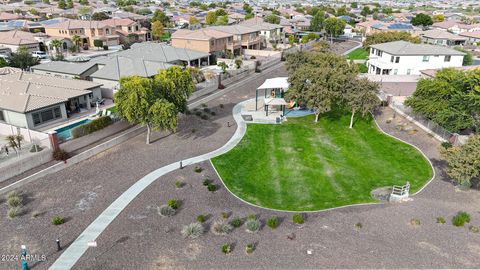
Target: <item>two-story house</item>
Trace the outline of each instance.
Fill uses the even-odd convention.
[[[371,45],[370,48],[369,60],[367,61],[368,73],[380,75],[420,75],[420,70],[431,69],[435,69],[451,67],[461,67],[465,53],[445,47],[426,44],[415,44],[404,41],[396,41],[386,43]]]
[[[103,20],[102,23],[115,28],[117,34],[119,35],[121,43],[130,42],[142,42],[151,40],[151,36],[150,31],[146,28],[144,28],[137,22],[127,18],[122,19],[116,18],[112,18],[114,19]]]
[[[223,32],[228,34],[232,34],[234,43],[240,43],[242,49],[257,49],[257,50],[262,48],[263,38],[260,34],[260,30],[241,25],[230,25],[228,26],[217,26],[211,27],[212,29]]]
[[[254,17],[254,18],[243,21],[238,24],[249,27],[260,31],[260,35],[264,37],[264,43],[262,47],[267,47],[268,43],[277,43],[281,41],[281,40],[285,38],[283,30],[283,26],[275,24],[264,22],[263,18],[258,17]]]
[[[181,48],[190,49],[203,52],[208,53],[214,57],[225,57],[226,52],[227,50],[235,54],[236,53],[238,54],[241,49],[241,42],[234,42],[233,34],[227,33],[209,28],[201,28],[203,29],[194,30],[180,29],[174,32],[171,37],[171,43],[174,48]]]
[[[101,40],[104,45],[110,46],[119,45],[120,43],[119,36],[116,32],[116,28],[105,23],[100,21],[67,20],[68,21],[60,22],[55,24],[45,25],[45,30],[46,34],[50,36],[55,37],[67,38],[71,40],[76,35],[82,38],[81,46],[94,47],[94,40]]]

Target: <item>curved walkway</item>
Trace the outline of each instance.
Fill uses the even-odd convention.
[[[80,235],[60,256],[49,269],[71,269],[80,258],[84,254],[88,248],[88,242],[95,240],[107,227],[128,205],[132,201],[144,190],[152,183],[159,178],[164,175],[175,170],[179,169],[180,161],[179,161],[157,169],[139,180],[127,190],[119,197],[92,222]],[[246,101],[244,101],[234,106],[233,111],[233,116],[237,124],[237,128],[234,134],[226,144],[219,148],[211,152],[182,161],[184,167],[186,166],[207,160],[227,152],[234,148],[240,142],[246,131],[246,125],[241,116],[241,109]]]

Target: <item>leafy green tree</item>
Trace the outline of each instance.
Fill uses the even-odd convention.
[[[158,10],[155,10],[154,14],[151,20],[152,23],[156,21],[158,21],[164,26],[166,26],[170,24],[170,20],[165,14],[165,13],[160,10],[156,9]]]
[[[217,21],[216,24],[219,25],[228,25],[228,15],[223,15],[225,16],[221,16],[217,17]]]
[[[59,0],[58,3],[58,8],[61,9],[66,9],[67,7],[65,0]]]
[[[288,42],[290,46],[294,46],[293,45],[295,41],[295,37],[292,35],[291,34],[288,38]]]
[[[8,64],[7,60],[3,59],[5,58],[0,58],[0,68],[8,66]]]
[[[109,19],[109,16],[103,12],[96,12],[92,14],[91,19],[95,21],[100,21]]]
[[[9,65],[12,67],[21,68],[19,69],[25,70],[32,66],[33,66],[39,63],[39,59],[35,58],[37,57],[32,57],[30,53],[26,47],[22,46],[17,49],[17,52],[11,54],[11,56],[9,60]]]
[[[103,41],[99,39],[95,39],[94,42],[94,47],[99,48],[103,47],[104,46]]]
[[[473,128],[477,128],[480,124],[480,93],[479,89],[480,81],[480,70],[477,69],[468,71],[456,70],[452,68],[448,68],[436,72],[435,78],[422,79],[418,82],[416,90],[411,97],[407,98],[405,105],[410,106],[415,113],[419,113],[451,132],[459,132],[466,129]]]
[[[54,48],[56,57],[59,58],[60,58],[62,53],[60,49],[60,48],[62,44],[62,42],[61,41],[57,39],[53,39],[51,42],[51,46]]]
[[[352,2],[350,6],[352,7],[350,8],[356,8],[354,9],[358,8],[358,3],[356,2]]]
[[[471,187],[472,180],[479,180],[480,174],[480,135],[476,135],[469,138],[465,145],[460,146],[448,148],[441,151],[443,157],[446,161],[448,165],[445,170],[448,175],[452,178],[459,184],[464,187]]]
[[[215,12],[213,11],[209,11],[211,12],[208,12],[205,18],[205,22],[207,25],[211,25],[215,24],[217,20],[217,16]]]
[[[338,8],[336,12],[336,16],[342,16],[347,15],[350,13],[346,10],[348,9],[344,6],[342,6]]]
[[[209,9],[208,5],[207,5],[204,3],[202,3],[199,8],[204,11],[207,11]]]
[[[75,6],[74,5],[73,0],[67,0],[66,3],[66,8],[71,9]]]
[[[306,43],[313,40],[317,40],[321,37],[317,34],[313,33],[308,33],[308,34],[302,37],[301,40],[302,43]]]
[[[381,12],[387,15],[391,15],[393,13],[393,9],[390,7],[383,7]]]
[[[222,16],[226,16],[228,15],[224,9],[217,9],[215,12],[216,16],[218,17]]]
[[[252,11],[253,11],[251,7],[248,3],[244,3],[243,6],[243,10],[247,13],[252,13]]]
[[[80,46],[82,39],[80,36],[76,35],[75,34],[72,38],[72,42],[74,43],[75,50],[79,52],[80,50]]]
[[[278,15],[271,14],[264,18],[264,21],[268,23],[275,24],[280,24],[280,17],[276,16]]]
[[[328,41],[322,40],[318,42],[316,42],[313,44],[312,45],[311,51],[316,52],[323,52],[321,53],[331,52],[332,48],[332,46]]]
[[[83,5],[84,6],[90,5],[89,4],[88,0],[79,0],[79,4]]]
[[[246,13],[245,16],[245,20],[247,20],[255,17],[256,16],[252,13]]]
[[[151,25],[151,31],[152,37],[156,40],[160,40],[160,39],[164,32],[164,28],[161,22],[159,21],[154,21]]]
[[[50,0],[43,0],[41,1],[45,4],[50,4]]]
[[[370,81],[366,77],[361,79],[356,79],[350,82],[350,87],[345,87],[343,97],[348,108],[352,111],[350,123],[349,128],[353,127],[355,113],[361,113],[361,117],[366,117],[373,109],[379,105],[380,101],[378,97],[379,89],[378,83]]]
[[[406,32],[394,31],[391,31],[387,32],[381,32],[372,34],[367,36],[366,39],[363,44],[363,47],[368,50],[371,45],[389,42],[402,40],[407,41],[413,43],[420,43],[421,41],[420,37],[415,37],[410,34]]]
[[[195,16],[191,16],[189,19],[189,24],[190,26],[194,26],[200,24],[200,22]]]
[[[313,17],[310,23],[310,30],[315,32],[319,32],[322,31],[324,25],[325,17],[325,13],[323,10],[319,10]]]
[[[224,75],[227,71],[228,66],[227,65],[225,62],[220,62],[216,65],[218,66],[222,69],[222,73],[224,73]]]
[[[357,70],[355,66],[348,63],[345,58],[334,53],[325,53],[305,52],[306,51],[286,55],[286,65],[289,76],[290,87],[286,97],[305,102],[308,107],[315,109],[315,122],[318,121],[320,114],[330,111],[332,107],[337,104],[341,104],[344,98],[343,94],[346,88],[351,86],[351,82],[355,80],[357,76]]]
[[[342,34],[345,28],[346,24],[346,22],[342,19],[338,19],[334,17],[330,17],[325,20],[324,25],[325,31],[329,34],[332,41],[333,41],[333,37],[336,37]]]
[[[152,11],[148,8],[141,8],[137,10],[136,9],[136,14],[144,15],[148,15],[152,14]]]
[[[117,113],[131,124],[139,124],[147,127],[147,133],[146,144],[150,143],[151,130],[165,130],[175,132],[178,125],[177,115],[181,112],[185,112],[187,107],[187,101],[193,90],[194,86],[193,81],[188,70],[183,70],[179,67],[172,67],[167,70],[161,70],[153,79],[136,76],[124,77],[120,79],[120,89],[115,95],[115,99],[117,107]]]
[[[365,17],[368,15],[373,13],[370,9],[370,7],[368,6],[364,6],[361,12],[361,15]]]
[[[417,26],[421,26],[424,28],[433,24],[433,20],[431,16],[428,15],[423,13],[420,13],[411,19],[411,21],[412,25]]]

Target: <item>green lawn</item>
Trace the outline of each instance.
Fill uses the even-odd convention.
[[[347,58],[353,60],[358,60],[367,59],[369,54],[365,49],[361,48],[358,48],[347,54]]]
[[[351,204],[373,202],[369,192],[375,188],[394,185],[402,185],[410,180],[412,193],[420,189],[432,176],[432,170],[427,160],[414,148],[383,134],[377,129],[373,120],[356,120],[353,130],[348,128],[349,114],[330,113],[321,117],[318,123],[314,123],[313,116],[298,118],[289,118],[287,122],[281,125],[249,124],[245,136],[239,144],[229,152],[212,160],[217,170],[230,190],[243,199],[254,204],[275,209],[292,210],[318,210]]]

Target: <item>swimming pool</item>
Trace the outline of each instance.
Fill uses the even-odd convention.
[[[92,121],[89,119],[85,119],[80,121],[79,121],[63,127],[55,130],[57,133],[57,137],[60,141],[64,141],[68,140],[72,138],[71,130],[74,128],[78,126]]]

